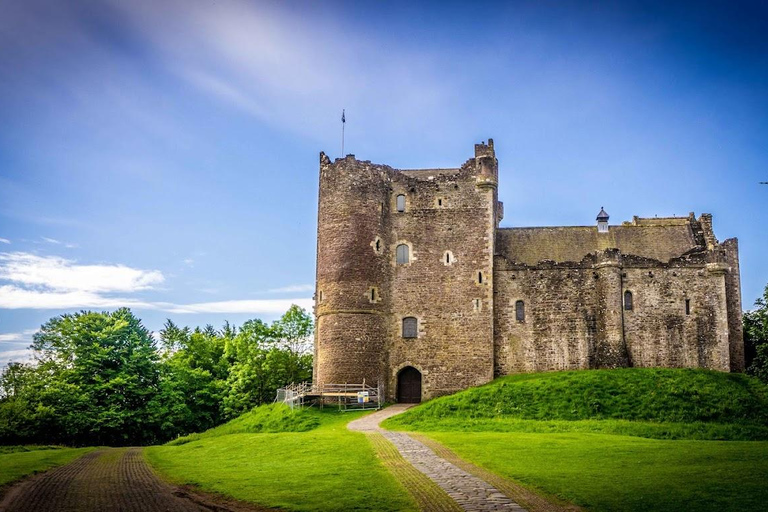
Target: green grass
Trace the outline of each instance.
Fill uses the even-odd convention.
[[[500,378],[487,385],[433,400],[385,422],[385,428],[422,431],[591,432],[612,433],[655,438],[682,439],[768,440],[768,386],[750,376],[695,369],[620,369],[522,374]]]
[[[338,421],[348,420],[350,416],[324,414],[314,409],[293,410],[281,404],[271,404],[255,408],[251,411],[229,422],[204,432],[187,435],[167,443],[169,445],[179,445],[198,440],[225,435],[240,433],[268,433],[291,432],[305,432],[316,428],[321,424],[321,420],[327,425],[334,421],[333,417]]]
[[[0,485],[5,485],[29,475],[48,470],[67,463],[96,448],[67,448],[48,446],[7,446],[0,448]]]
[[[182,442],[176,441],[164,446],[147,447],[144,454],[155,469],[175,483],[194,485],[206,491],[219,493],[265,506],[304,511],[324,510],[379,511],[416,510],[416,506],[405,490],[381,464],[365,434],[347,431],[346,424],[361,413],[342,413],[330,408],[323,411],[308,409],[292,412],[281,404],[259,408],[229,423]]]
[[[431,432],[426,435],[444,444],[463,458],[498,474],[533,488],[596,511],[726,511],[765,510],[768,500],[768,442],[675,441],[600,434],[571,433],[567,434],[540,434],[485,432]]]

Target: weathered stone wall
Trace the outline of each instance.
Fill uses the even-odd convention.
[[[733,238],[724,241],[721,245],[725,255],[725,261],[728,266],[728,271],[725,278],[728,314],[728,321],[731,371],[741,372],[745,370],[745,359],[743,337],[742,306],[741,301],[740,271],[739,262],[738,243],[737,239]]]
[[[332,163],[321,153],[318,223],[317,280],[315,313],[317,318],[314,380],[322,384],[366,381],[374,385],[384,379],[387,341],[386,316],[389,311],[390,300],[388,289],[390,268],[386,254],[387,240],[382,240],[377,251],[374,242],[376,235],[386,236],[388,219],[388,168],[356,160],[351,156]],[[375,297],[371,299],[371,288],[376,288]]]
[[[625,268],[624,289],[633,292],[633,310],[624,312],[625,332],[631,365],[639,367],[699,367],[727,371],[730,367],[724,274],[711,272],[703,265],[688,266],[644,266],[637,268]],[[689,313],[686,315],[686,299],[689,305]]]
[[[594,366],[594,348],[597,331],[597,297],[594,271],[590,268],[570,268],[566,266],[551,266],[539,269],[508,265],[502,257],[497,257],[494,277],[495,289],[495,331],[496,375],[502,375],[523,372],[575,369],[586,369]],[[519,300],[523,300],[525,317],[523,321],[517,321],[515,304]]]
[[[598,234],[596,226],[537,228],[497,228],[503,212],[497,198],[498,167],[492,142],[475,145],[475,156],[457,169],[398,170],[349,157],[332,162],[321,153],[317,255],[315,378],[317,383],[365,382],[384,385],[388,400],[397,397],[397,372],[410,365],[422,373],[422,399],[426,399],[487,382],[495,375],[536,371],[634,366],[702,367],[735,372],[744,368],[738,252],[736,239],[719,244],[712,230],[712,216],[644,219],[638,218]],[[401,324],[405,316],[418,319],[418,337],[404,339]],[[410,259],[401,265],[396,262],[397,246],[407,245]],[[525,319],[517,320],[515,302],[524,302]],[[632,292],[633,310],[624,309],[624,292]],[[405,196],[405,211],[397,211],[397,196]]]
[[[500,255],[496,260],[496,299],[495,330],[496,374],[533,371],[633,366],[638,367],[700,367],[727,371],[731,368],[730,353],[740,338],[731,343],[729,335],[726,268],[720,263],[707,263],[708,254],[674,260],[668,264],[631,256],[623,256],[614,249],[588,257],[578,264],[549,262],[534,266],[511,264]],[[526,302],[526,319],[522,322],[516,320],[514,304],[518,299]],[[624,309],[624,295],[627,290],[632,293],[632,310]]]
[[[400,243],[407,243],[412,247],[411,264],[398,265],[392,256],[392,314],[389,335],[391,342],[389,354],[389,395],[394,396],[398,373],[404,366],[412,366],[421,371],[423,378],[422,397],[429,398],[487,382],[493,378],[493,308],[492,259],[493,251],[495,186],[478,185],[478,175],[482,173],[475,160],[471,160],[460,169],[443,171],[406,171],[392,175],[392,209],[397,195],[403,193],[407,197],[406,211],[391,214],[393,247]],[[402,317],[415,316],[419,321],[419,335],[415,340],[401,337]]]

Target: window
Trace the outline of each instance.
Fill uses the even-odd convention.
[[[381,243],[380,239],[376,239],[375,244],[375,248],[376,252],[378,252],[380,251],[380,247]]]
[[[524,322],[525,320],[525,308],[524,303],[522,300],[518,300],[515,304],[515,310],[516,320],[519,322]]]
[[[438,201],[438,206],[443,206],[443,202],[442,198],[439,198]]]
[[[690,310],[691,312],[690,305],[690,299],[685,299],[685,313],[686,315],[690,315]]]
[[[625,291],[624,296],[624,309],[628,311],[634,310],[633,309],[633,297],[631,292],[629,291]]]
[[[482,271],[479,271],[477,276],[478,284],[483,284],[483,275]]]
[[[455,259],[451,251],[446,251],[443,253],[443,257],[442,261],[444,265],[448,266],[453,265],[451,264],[455,262]]]
[[[418,320],[414,317],[405,317],[402,321],[402,338],[417,338],[418,332]]]
[[[396,196],[396,208],[398,212],[404,212],[405,210],[405,195],[401,194],[400,194]]]
[[[473,310],[476,311],[481,311],[482,305],[481,299],[473,299]]]
[[[409,253],[409,246],[406,244],[399,244],[396,249],[396,264],[406,264],[410,262]]]

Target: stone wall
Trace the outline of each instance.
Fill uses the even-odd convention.
[[[315,364],[315,380],[319,384],[352,382],[384,385],[387,399],[396,399],[398,372],[411,365],[422,373],[422,399],[426,399],[487,382],[495,376],[519,372],[635,366],[698,367],[737,372],[744,368],[738,252],[736,239],[719,244],[712,230],[712,215],[647,219],[637,218],[599,233],[596,226],[537,228],[497,228],[503,212],[497,197],[498,166],[492,142],[475,145],[475,156],[457,169],[398,170],[348,156],[333,162],[321,153],[318,223]],[[404,338],[402,328],[405,317],[417,318],[418,332],[416,338]],[[396,261],[398,245],[407,246],[409,258],[404,264]],[[632,292],[633,309],[624,308],[626,291]],[[523,301],[524,318],[517,318],[516,302]],[[405,211],[398,211],[397,196],[405,197]]]

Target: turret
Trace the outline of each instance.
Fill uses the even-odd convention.
[[[597,222],[598,232],[601,233],[608,233],[609,230],[608,227],[609,216],[601,205],[601,209],[596,218]]]
[[[321,152],[320,159],[317,258],[315,374],[315,382],[319,384],[342,383],[360,383],[364,378],[367,384],[374,385],[383,380],[386,331],[385,315],[388,303],[388,236],[384,225],[388,216],[388,186],[380,168],[367,162],[359,162],[351,154],[332,163],[326,155]]]

